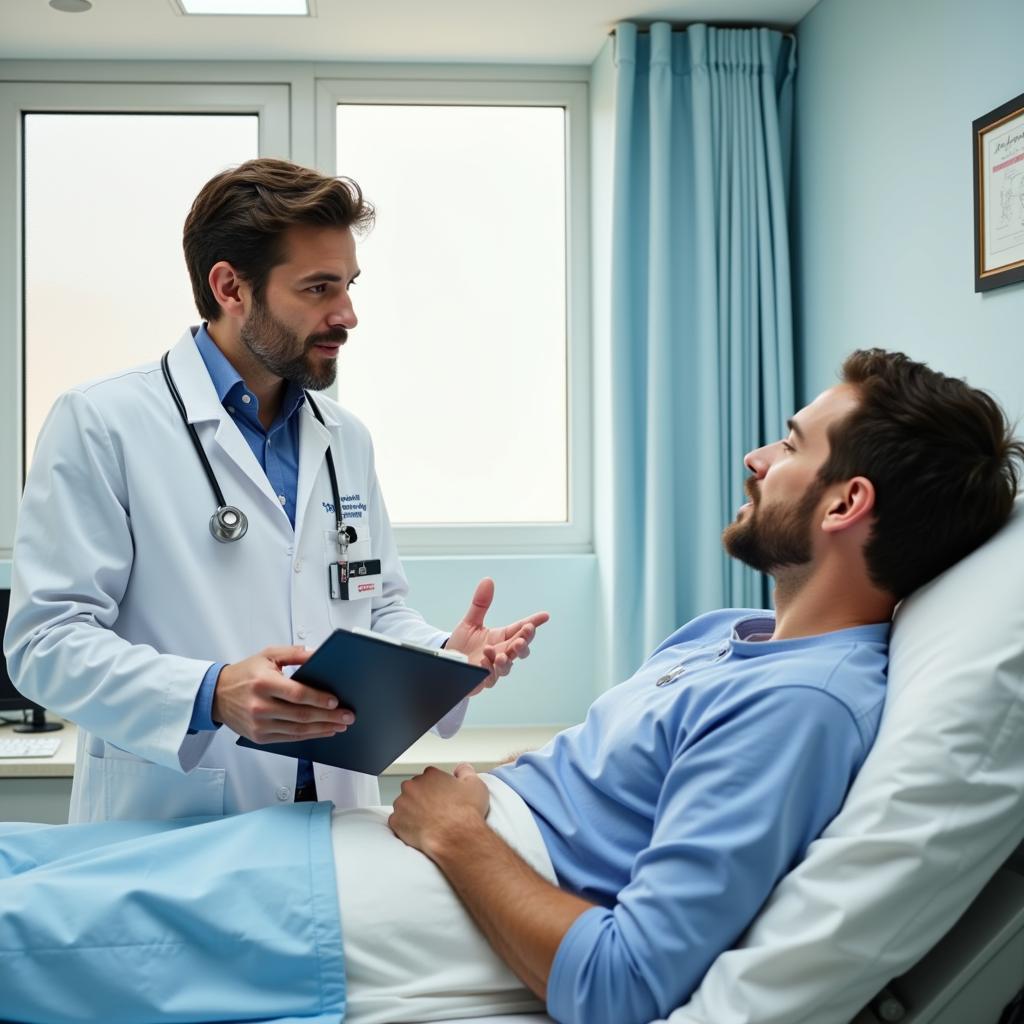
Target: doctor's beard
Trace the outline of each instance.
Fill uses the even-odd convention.
[[[331,385],[336,379],[336,359],[314,360],[307,355],[315,344],[325,342],[344,343],[348,335],[347,329],[343,327],[309,336],[304,340],[274,316],[262,299],[254,297],[252,310],[240,330],[240,340],[266,369],[275,375],[304,389],[319,391]]]

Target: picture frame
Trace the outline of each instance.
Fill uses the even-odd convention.
[[[974,185],[975,292],[981,292],[1024,280],[1024,93],[973,121],[972,130]]]

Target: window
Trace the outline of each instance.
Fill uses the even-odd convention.
[[[583,121],[571,88],[491,84],[483,95],[478,84],[333,82],[321,84],[320,100],[334,115],[329,127],[333,149],[321,155],[321,165],[356,179],[378,211],[375,228],[359,242],[360,278],[353,292],[360,324],[341,357],[338,399],[367,423],[374,438],[378,470],[403,550],[584,549],[589,541],[589,448],[580,421],[586,410],[586,341],[569,299],[574,287],[586,292],[578,225],[575,237],[570,177],[574,118]]]
[[[231,84],[203,79],[204,84],[168,83],[159,76],[149,82],[128,79],[120,83],[14,81],[0,84],[0,194],[7,198],[0,202],[0,411],[0,557],[10,552],[24,472],[42,419],[59,390],[115,367],[136,364],[161,354],[196,317],[180,251],[181,209],[173,209],[184,193],[193,194],[192,181],[206,178],[219,167],[257,154],[288,155],[290,143],[290,90],[288,84]],[[140,189],[126,191],[126,182],[149,182],[149,200],[139,203]],[[225,143],[214,153],[205,149],[215,135]],[[89,136],[81,130],[103,126],[105,136]],[[46,159],[57,147],[56,167]],[[124,67],[127,74],[140,74],[138,67]],[[131,215],[120,202],[136,204]]]
[[[374,431],[380,472],[404,554],[503,552],[510,554],[590,552],[589,183],[587,85],[576,69],[500,69],[500,82],[466,66],[432,69],[375,66],[143,65],[54,66],[49,74],[75,76],[64,81],[23,80],[0,85],[0,157],[0,270],[0,408],[7,411],[0,449],[0,558],[10,549],[23,475],[42,421],[59,391],[95,376],[156,358],[197,318],[180,246],[181,223],[194,192],[218,169],[261,153],[356,177],[378,209],[378,227],[359,244],[364,274],[354,294],[361,323],[341,361],[339,395]],[[427,179],[448,188],[441,207],[422,191]]]
[[[258,115],[30,113],[24,117],[25,447],[27,466],[43,421],[58,394],[91,378],[152,360],[172,346],[186,327],[199,321],[182,255],[182,225],[197,191],[219,170],[258,155]]]
[[[370,424],[391,514],[396,523],[566,522],[568,516],[566,394],[564,109],[557,107],[343,105],[337,106],[338,169],[364,185],[379,210],[377,225],[361,245],[357,309],[364,322],[344,354],[338,386],[341,402]],[[436,486],[441,467],[445,484]]]

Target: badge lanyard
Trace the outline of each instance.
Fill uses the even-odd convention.
[[[381,564],[379,559],[348,561],[348,547],[359,539],[355,528],[344,522],[343,514],[335,467],[331,451],[328,445],[326,456],[334,507],[336,523],[335,539],[340,557],[328,564],[328,580],[329,594],[332,600],[354,600],[378,596],[381,591]],[[325,426],[322,415],[308,392],[306,397],[317,420]]]

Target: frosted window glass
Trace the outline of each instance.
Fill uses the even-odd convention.
[[[154,359],[174,344],[186,327],[199,321],[182,252],[182,228],[191,203],[203,184],[219,171],[258,155],[258,115],[26,114],[25,119],[25,306],[26,457],[30,460],[40,426],[57,394],[88,379]]]
[[[410,106],[340,104],[337,113],[337,173],[354,177],[377,208],[377,226],[359,245],[360,278],[352,293],[360,323],[341,355],[338,378],[340,400],[368,424],[375,441],[378,469],[393,521],[404,523],[554,523],[567,521],[566,293],[564,111],[561,107]]]

